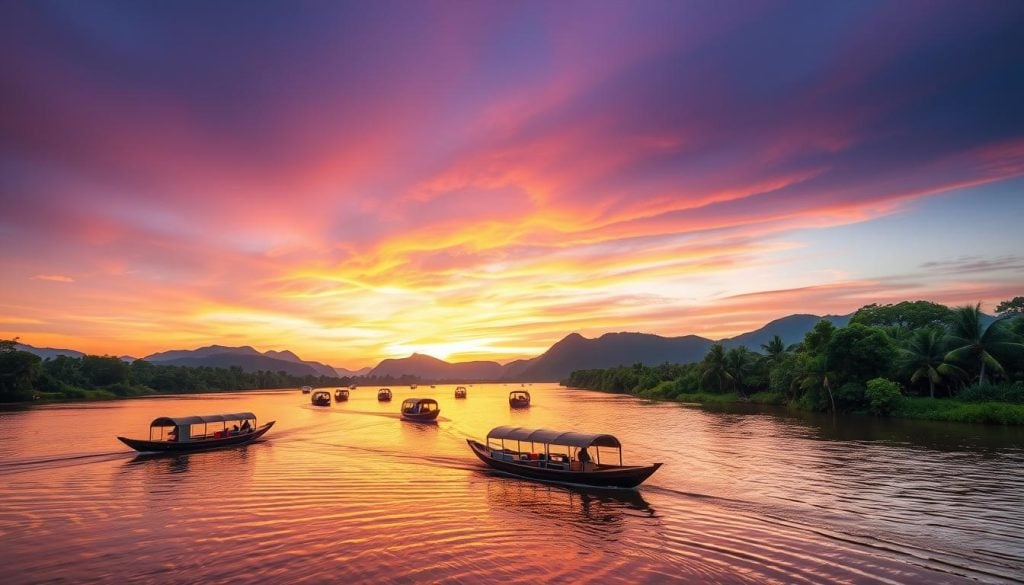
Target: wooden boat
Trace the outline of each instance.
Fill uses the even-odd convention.
[[[330,406],[331,402],[331,395],[329,391],[319,390],[312,393],[311,402],[314,406]]]
[[[349,387],[349,390],[356,390],[357,386],[355,384],[351,384]]]
[[[305,394],[309,394],[312,390],[313,389],[309,386],[302,386],[301,389],[302,393]]]
[[[616,437],[606,434],[590,434],[505,426],[500,426],[489,431],[485,444],[468,438],[467,444],[480,460],[496,470],[528,479],[600,487],[635,488],[656,471],[663,463],[644,466],[626,466],[622,464],[621,444]],[[605,453],[605,462],[601,461],[601,453]],[[594,455],[590,455],[588,449],[594,449]],[[613,465],[610,460],[619,462]]]
[[[382,401],[383,402],[387,401],[391,401],[392,397],[392,391],[388,388],[383,388],[378,391],[377,397],[378,401]]]
[[[274,425],[275,421],[271,421],[261,426],[256,426],[256,416],[248,412],[240,413],[177,417],[159,417],[150,424],[150,436],[148,440],[134,439],[118,436],[119,440],[135,450],[143,452],[184,452],[199,451],[246,444],[258,439]]]
[[[401,418],[405,420],[419,422],[430,422],[435,421],[441,411],[436,400],[428,398],[411,398],[404,400],[401,409]]]
[[[530,406],[531,398],[529,392],[522,390],[518,390],[509,393],[509,403],[511,408],[524,408]]]
[[[349,398],[350,393],[348,389],[336,389],[334,396],[336,402],[340,402],[347,401]]]
[[[455,390],[454,397],[457,399],[465,399],[467,396],[467,392],[466,388],[462,386],[458,386]]]

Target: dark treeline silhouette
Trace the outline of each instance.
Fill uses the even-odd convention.
[[[907,301],[892,305],[868,305],[858,310],[847,326],[838,328],[823,319],[799,343],[786,347],[777,336],[756,351],[741,347],[727,350],[720,344],[713,345],[701,362],[688,364],[638,365],[575,371],[562,384],[573,387],[633,394],[641,397],[686,400],[701,394],[711,403],[717,396],[783,404],[814,411],[896,413],[906,396],[953,398],[960,402],[1024,402],[1024,296],[999,304],[995,321],[981,312],[980,305],[951,308],[926,301]]]
[[[405,385],[419,382],[418,378],[411,376],[374,378],[360,377],[297,376],[281,372],[262,371],[247,372],[238,367],[221,368],[160,365],[141,360],[128,363],[116,357],[88,355],[80,358],[64,356],[43,360],[34,354],[17,350],[15,340],[0,340],[0,402],[19,402],[37,399],[85,399],[135,396],[158,393],[173,394],[283,388],[305,386],[347,386],[354,383],[364,385]]]

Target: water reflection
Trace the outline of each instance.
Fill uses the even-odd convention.
[[[506,387],[476,384],[466,400],[450,399],[455,387],[437,386],[444,415],[434,426],[402,422],[394,404],[378,404],[373,390],[353,392],[346,406],[314,410],[298,391],[130,400],[95,405],[64,405],[0,414],[0,561],[7,569],[5,584],[68,581],[320,581],[339,574],[354,582],[668,582],[956,582],[962,574],[981,581],[1012,581],[1024,573],[1024,451],[1018,430],[881,421],[875,424],[825,417],[718,412],[542,385],[531,388],[535,406],[510,412]],[[464,441],[504,425],[614,433],[623,443],[626,463],[665,462],[665,466],[638,491],[581,489],[527,481],[496,474],[473,457]],[[166,414],[250,411],[279,423],[258,443],[223,450],[153,457],[130,452],[115,440]],[[45,440],[54,428],[75,428],[75,441]],[[417,391],[396,389],[397,401]]]
[[[638,490],[595,490],[566,486],[556,486],[504,477],[497,474],[486,485],[487,500],[490,507],[504,511],[511,510],[558,521],[575,520],[597,525],[621,525],[625,515],[638,512],[652,518],[656,513]]]

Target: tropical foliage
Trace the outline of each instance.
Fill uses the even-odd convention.
[[[847,327],[838,328],[823,319],[797,344],[789,348],[776,336],[755,352],[742,347],[728,349],[720,344],[713,345],[702,361],[690,364],[664,364],[652,367],[636,364],[627,367],[575,371],[563,383],[569,386],[634,394],[642,397],[709,402],[716,396],[788,404],[804,409],[828,412],[860,412],[884,415],[899,414],[912,396],[927,396],[926,400],[940,396],[958,402],[1024,402],[1024,316],[1020,316],[1024,296],[998,305],[1002,316],[994,319],[983,314],[979,305],[950,308],[923,300],[886,305],[867,305],[856,312]],[[919,416],[923,412],[969,412],[974,421],[980,412],[1004,412],[998,409],[924,407],[916,401],[906,416]],[[1014,418],[994,415],[989,419],[998,422]]]

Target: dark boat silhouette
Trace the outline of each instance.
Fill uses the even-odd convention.
[[[659,469],[662,463],[643,466],[622,466],[621,444],[614,436],[606,434],[590,434],[505,426],[493,428],[488,434],[486,444],[467,438],[467,443],[476,456],[493,469],[528,479],[597,487],[635,488]],[[601,448],[612,449],[618,453],[618,464],[601,463]],[[588,448],[595,449],[596,460],[589,455]]]
[[[261,426],[256,426],[256,416],[250,412],[240,413],[177,417],[159,417],[150,424],[150,440],[134,439],[118,436],[118,440],[139,452],[188,452],[208,450],[245,444],[254,441],[262,436],[277,422],[271,421]],[[154,438],[154,429],[158,429],[159,440]],[[229,422],[235,428],[228,428]]]

